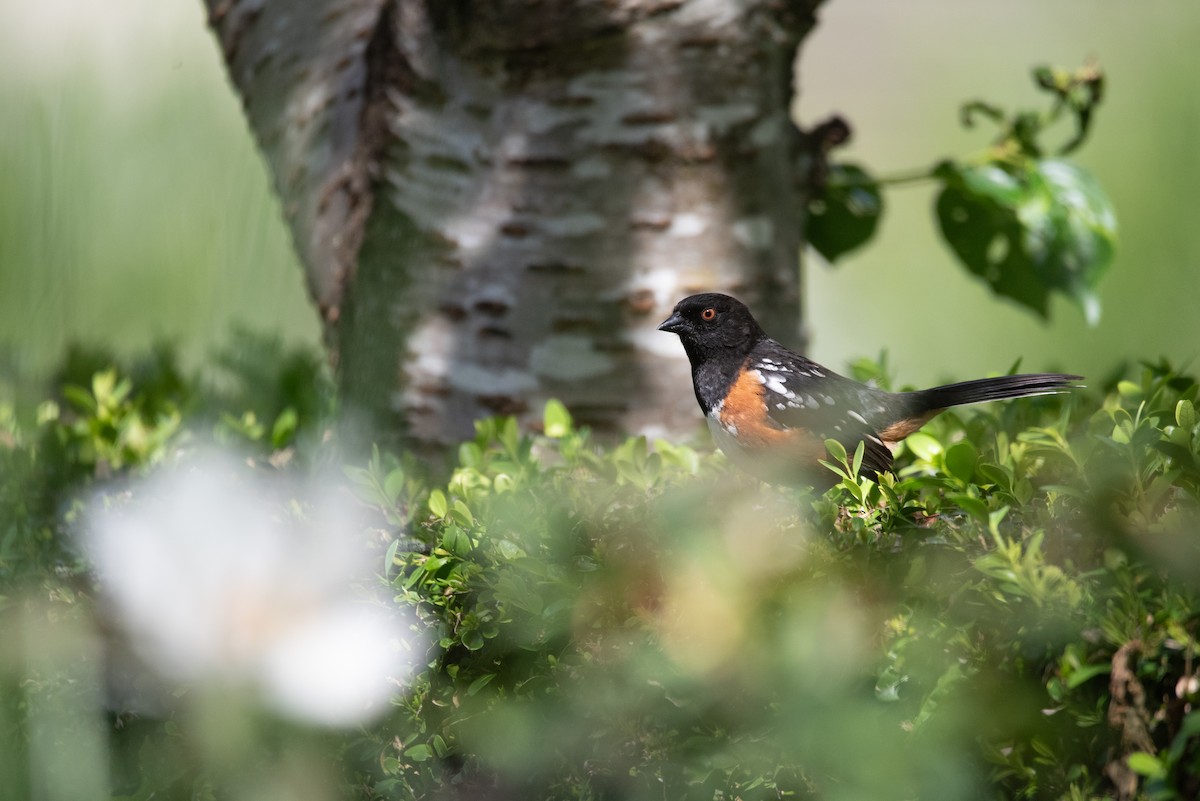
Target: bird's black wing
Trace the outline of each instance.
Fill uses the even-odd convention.
[[[771,340],[763,340],[751,354],[745,368],[758,372],[764,388],[763,399],[768,417],[780,428],[805,431],[822,439],[835,439],[852,455],[860,442],[864,443],[863,474],[872,475],[891,470],[892,454],[868,421],[885,413],[889,394],[837,374]]]

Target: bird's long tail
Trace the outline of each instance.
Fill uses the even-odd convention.
[[[1053,373],[1040,373],[979,379],[940,386],[915,392],[903,393],[912,404],[916,413],[938,410],[953,406],[1027,396],[1063,393],[1077,386],[1082,377],[1077,375]]]

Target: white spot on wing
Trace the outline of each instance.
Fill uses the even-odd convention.
[[[866,426],[867,422],[863,416],[854,410],[850,410],[847,415]]]
[[[781,376],[771,375],[764,379],[759,373],[760,380],[765,384],[767,389],[780,395],[790,400],[795,399],[795,395],[792,391],[788,389]]]

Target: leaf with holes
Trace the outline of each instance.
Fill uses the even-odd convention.
[[[935,173],[945,183],[935,208],[944,238],[961,262],[972,272],[987,282],[997,294],[1011,298],[1047,318],[1049,293],[1058,290],[1078,302],[1090,323],[1098,322],[1100,306],[1094,289],[1111,261],[1115,249],[1116,223],[1111,204],[1090,174],[1076,165],[1056,158],[1028,162],[1019,173],[994,164],[962,165],[944,162]]]
[[[937,172],[946,183],[936,202],[936,212],[944,238],[964,266],[988,283],[997,294],[1011,298],[1035,311],[1043,317],[1047,316],[1048,288],[1040,281],[1021,251],[1022,233],[1013,210],[1023,194],[1020,186],[1012,176],[994,165],[967,168],[945,163]]]
[[[1099,301],[1095,294],[1095,287],[1111,262],[1115,251],[1117,230],[1116,216],[1110,201],[1092,175],[1081,167],[1066,160],[1048,159],[1037,162],[1037,170],[1034,174],[1047,203],[1051,235],[1026,242],[1026,249],[1039,271],[1048,275],[1051,285],[1072,297],[1083,309],[1090,325],[1098,322],[1100,311]],[[1026,230],[1033,231],[1033,226],[1026,226]],[[1017,217],[1024,218],[1020,210]]]
[[[809,243],[831,264],[843,255],[860,247],[873,236],[883,212],[883,199],[878,183],[865,171],[854,164],[835,164],[830,166],[827,185],[824,194],[810,202],[807,232]]]

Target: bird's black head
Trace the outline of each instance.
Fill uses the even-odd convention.
[[[659,330],[675,333],[679,336],[692,364],[731,351],[737,355],[746,355],[766,335],[743,303],[729,296],[717,293],[704,293],[687,297],[677,303],[671,316],[658,326]]]

